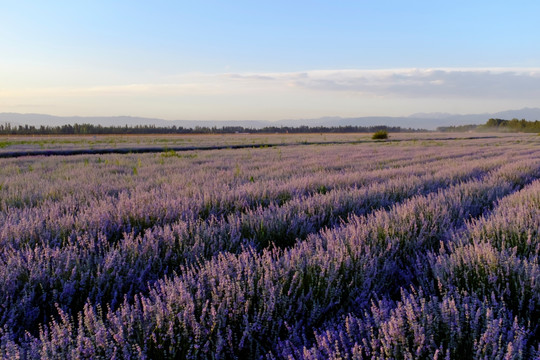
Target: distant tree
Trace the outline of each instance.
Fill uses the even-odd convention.
[[[437,127],[437,131],[444,132],[467,132],[477,130],[478,126],[479,125],[474,125],[469,125],[450,126],[442,127]]]
[[[279,133],[283,134],[288,133],[292,134],[311,133],[368,133],[376,131],[397,132],[424,132],[428,130],[383,126],[370,126],[366,127],[358,126],[343,126],[333,127],[319,126],[311,127],[307,126],[293,127],[282,126],[278,127],[272,126],[259,129],[245,128],[241,126],[207,127],[197,126],[193,128],[186,128],[173,126],[169,127],[156,127],[155,125],[117,126],[106,126],[87,124],[80,124],[56,126],[41,126],[37,129],[35,126],[25,125],[13,126],[8,123],[0,126],[0,135],[70,135],[125,134],[219,134],[242,133]]]
[[[489,130],[516,131],[514,132],[540,132],[540,121],[528,121],[525,119],[521,119],[513,118],[512,120],[496,119],[490,118],[482,128]]]

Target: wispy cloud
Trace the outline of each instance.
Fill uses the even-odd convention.
[[[421,98],[445,97],[460,98],[531,98],[540,96],[540,69],[508,69],[490,68],[488,69],[401,69],[379,70],[336,70],[312,71],[293,73],[241,74],[228,74],[228,78],[253,82],[258,80],[266,82],[271,81],[285,85],[306,89],[329,92],[342,91],[357,93],[363,95]]]
[[[149,116],[163,116],[169,118],[276,118],[337,115],[345,116],[368,115],[401,115],[416,112],[436,111],[451,112],[488,112],[528,106],[537,106],[537,100],[540,96],[540,68],[437,68],[433,69],[344,70],[317,70],[293,72],[209,73],[193,73],[174,75],[130,83],[81,85],[77,86],[10,88],[0,83],[0,106],[6,108],[40,99],[44,104],[54,104],[60,109],[74,113],[90,113],[97,109],[116,114],[143,114]]]
[[[104,95],[178,95],[208,95],[235,94],[254,91],[277,91],[284,88],[300,91],[347,92],[362,96],[421,98],[536,98],[540,95],[540,69],[487,68],[483,69],[440,69],[339,70],[318,70],[298,72],[264,73],[183,74],[158,82],[93,86],[22,89],[11,93],[28,94],[63,94],[67,96]],[[4,95],[8,95],[10,91],[4,90]]]

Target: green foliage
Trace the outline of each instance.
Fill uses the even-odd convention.
[[[437,131],[444,132],[466,132],[475,131],[478,127],[478,125],[474,125],[470,124],[470,125],[449,126],[445,126],[437,127]]]
[[[196,126],[193,128],[185,128],[180,126],[160,127],[153,125],[117,126],[107,126],[88,124],[70,124],[59,126],[43,126],[38,127],[31,125],[21,125],[17,126],[8,123],[4,124],[0,124],[0,135],[87,135],[110,134],[238,134],[261,133],[273,134],[278,133],[284,134],[295,133],[299,134],[308,133],[367,133],[381,129],[386,129],[393,132],[422,132],[427,130],[422,129],[418,129],[384,126],[370,126],[366,127],[358,126],[302,126],[298,127],[288,126],[268,126],[260,129],[246,128],[239,126],[207,127]]]
[[[372,139],[376,140],[387,139],[388,137],[388,131],[384,130],[378,130],[380,131],[376,131],[372,136]]]
[[[498,119],[490,118],[483,127],[484,129],[489,130],[507,131],[516,132],[528,132],[532,133],[536,132],[540,132],[540,120],[532,121],[528,121],[524,119],[518,120],[520,119],[514,118],[511,120]]]
[[[162,158],[173,157],[179,157],[178,153],[176,151],[172,150],[167,150],[163,152],[162,151],[161,156]]]

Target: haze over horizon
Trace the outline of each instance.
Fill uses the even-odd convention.
[[[534,1],[498,2],[489,1],[441,3],[428,1],[405,2],[395,1],[366,2],[360,1],[325,2],[321,1],[226,2],[212,1],[187,2],[163,1],[155,3],[128,1],[77,3],[59,1],[39,2],[25,0],[2,5],[0,13],[0,112],[43,113],[60,116],[121,116],[126,115],[174,120],[276,120],[298,118],[380,116],[405,116],[416,113],[493,113],[504,110],[538,106],[540,94],[540,49],[537,45],[540,31],[536,25],[540,4]]]

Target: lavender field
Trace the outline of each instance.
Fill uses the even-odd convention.
[[[431,139],[429,134],[399,137],[399,141],[372,141],[365,137],[358,142],[306,145],[286,137],[287,146],[176,152],[58,156],[34,156],[0,159],[0,354],[2,358],[41,359],[163,359],[540,359],[540,137],[532,135]]]

